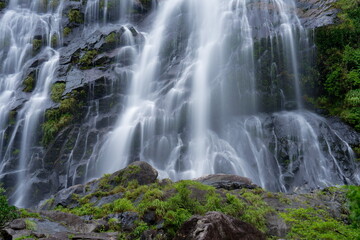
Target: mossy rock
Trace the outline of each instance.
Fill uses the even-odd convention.
[[[32,44],[33,48],[33,52],[36,53],[41,49],[42,45],[43,44],[41,39],[33,39]]]
[[[24,92],[32,92],[34,90],[35,86],[36,83],[34,74],[32,73],[30,74],[24,79],[23,84],[24,88],[23,89]]]
[[[68,18],[70,22],[71,23],[80,24],[84,23],[84,14],[79,11],[81,10],[75,9],[71,9],[68,14]]]
[[[94,59],[98,54],[97,50],[86,50],[86,51],[79,60],[78,62],[82,70],[83,69],[87,69],[93,66],[95,64],[93,63]]]

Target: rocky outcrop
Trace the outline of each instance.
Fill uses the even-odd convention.
[[[297,0],[298,15],[301,20],[304,27],[309,28],[315,28],[320,27],[326,25],[334,24],[336,21],[337,13],[340,11],[332,5],[338,0]]]
[[[244,188],[253,189],[258,187],[257,185],[253,184],[249,178],[242,177],[237,175],[225,174],[211,174],[213,175],[208,175],[194,180],[203,184],[215,187],[216,188],[220,188],[228,190],[231,190]]]
[[[202,216],[194,216],[182,225],[177,234],[174,240],[211,240],[215,239],[232,240],[264,240],[266,239],[265,235],[251,225],[237,219],[230,217],[218,212],[209,212]]]
[[[104,223],[97,221],[87,221],[83,220],[77,216],[71,214],[52,211],[43,211],[38,213],[36,218],[27,218],[17,219],[12,222],[5,228],[1,232],[3,239],[7,240],[18,239],[18,238],[25,239],[57,239],[61,240],[66,239],[95,239],[99,240],[108,239],[116,239],[117,234],[109,232],[107,233],[102,233],[106,228],[106,222]]]
[[[67,208],[72,208],[77,207],[81,204],[77,201],[83,196],[93,194],[99,191],[103,188],[111,189],[117,186],[126,186],[132,181],[136,181],[138,184],[143,185],[151,184],[155,182],[159,173],[151,166],[147,163],[138,161],[131,164],[126,168],[116,172],[104,178],[95,180],[83,185],[77,185],[64,189],[60,191],[54,195],[49,199],[40,203],[38,208],[41,210],[55,209],[54,208],[59,206]],[[124,194],[120,193],[115,193],[110,195],[102,197],[103,196],[98,197],[94,195],[91,199],[91,202],[97,206],[102,206],[123,197]]]
[[[186,180],[173,183],[170,179],[157,180],[158,172],[145,162],[134,162],[124,169],[95,180],[83,185],[76,185],[60,191],[47,200],[42,202],[36,211],[32,211],[7,224],[1,233],[4,239],[14,239],[18,237],[25,237],[43,239],[128,239],[159,240],[172,239],[176,240],[245,239],[264,239],[268,237],[281,238],[289,238],[295,220],[289,221],[289,212],[296,210],[300,211],[298,218],[310,220],[315,219],[313,224],[329,221],[343,227],[347,226],[349,213],[346,196],[346,190],[342,188],[328,188],[304,194],[289,194],[268,192],[251,183],[250,179],[239,176],[222,174],[205,176],[194,181]]]

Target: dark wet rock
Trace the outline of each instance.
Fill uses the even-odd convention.
[[[72,214],[56,211],[40,211],[40,214],[55,222],[60,223],[67,226],[67,228],[74,232],[83,233],[90,233],[102,228],[105,224],[104,221],[89,221],[87,222],[78,216]]]
[[[69,188],[65,189],[57,194],[56,195],[54,199],[54,205],[57,206],[62,206],[67,207],[65,206],[73,205],[74,207],[78,205],[77,200],[75,199],[73,194],[80,194],[84,192],[84,186],[80,185],[76,185]]]
[[[151,225],[154,225],[155,224],[157,220],[156,213],[155,211],[146,211],[143,216],[143,221]]]
[[[144,231],[144,232],[141,237],[140,240],[153,240],[157,239],[156,237],[158,234],[159,233],[155,230],[148,230]]]
[[[112,174],[110,178],[110,184],[117,184],[117,179],[121,179],[121,184],[125,185],[130,182],[134,180],[136,180],[140,185],[144,185],[154,183],[158,177],[158,173],[156,169],[155,169],[149,164],[145,162],[141,161],[137,161],[132,163],[126,168]]]
[[[33,233],[31,232],[33,231],[24,229],[22,230],[15,230],[7,228],[1,231],[1,234],[4,239],[5,240],[9,240],[18,239],[25,236],[29,236]]]
[[[290,225],[286,224],[284,220],[277,215],[275,214],[271,214],[266,217],[267,222],[268,234],[275,236],[282,237],[280,238],[285,238],[290,229]]]
[[[339,11],[338,9],[334,8],[332,4],[337,0],[297,0],[298,15],[301,20],[303,25],[308,28],[313,28],[320,27],[326,25],[334,24],[336,21],[336,16]]]
[[[255,240],[266,239],[265,235],[257,229],[251,225],[229,216],[223,214],[218,212],[208,212],[204,216],[200,216],[196,215],[191,218],[181,226],[174,239],[175,240],[211,240],[215,239],[238,240]]]
[[[327,121],[331,127],[333,129],[339,134],[340,138],[349,144],[354,146],[359,145],[360,145],[360,133],[356,131],[351,127],[343,122],[337,117],[326,117]]]
[[[121,223],[122,230],[127,231],[132,231],[135,227],[135,221],[139,219],[138,213],[134,212],[125,212],[118,215],[119,222]]]
[[[257,187],[257,185],[253,184],[249,178],[247,178],[235,175],[225,174],[214,174],[206,176],[199,178],[194,180],[203,184],[215,187],[216,188],[222,188],[227,190],[231,190],[245,188],[252,189]]]
[[[8,226],[10,228],[14,230],[21,230],[26,228],[26,224],[24,219],[16,219],[11,222],[10,223]]]
[[[97,199],[94,201],[96,202],[95,206],[102,206],[102,205],[110,203],[118,199],[123,197],[124,195],[123,193],[119,193],[117,194],[116,194],[104,197],[97,201]]]

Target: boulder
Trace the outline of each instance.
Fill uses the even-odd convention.
[[[24,220],[25,219],[16,219],[11,222],[10,223],[8,227],[15,230],[21,230],[26,228],[26,224]]]
[[[174,239],[175,240],[211,240],[215,239],[230,240],[257,240],[266,239],[265,235],[257,229],[251,225],[229,216],[223,214],[219,212],[209,212],[202,216],[196,215],[191,218],[181,226]]]
[[[222,188],[227,190],[231,190],[244,188],[253,189],[257,187],[257,185],[253,184],[249,178],[243,177],[237,175],[223,174],[211,174],[194,180],[203,184],[215,187],[216,188]]]
[[[110,180],[110,184],[121,184],[125,185],[130,182],[134,180],[136,180],[140,185],[144,185],[151,184],[155,182],[158,176],[158,174],[157,170],[153,168],[150,164],[147,163],[142,161],[137,161],[132,163],[127,167],[126,168],[116,172],[111,175]]]

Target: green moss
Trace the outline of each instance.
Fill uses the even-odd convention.
[[[126,199],[117,199],[119,200],[115,200],[111,206],[112,211],[110,212],[117,212],[119,213],[129,211],[134,211],[135,209],[135,208],[130,200]]]
[[[61,82],[60,82],[53,84],[53,85],[51,89],[51,95],[50,95],[52,100],[57,103],[61,101],[61,98],[65,90],[66,84]]]
[[[6,3],[4,2],[0,2],[0,10],[4,9],[6,7]]]
[[[27,230],[31,230],[35,231],[37,228],[37,224],[33,221],[29,219],[25,219],[26,228]]]
[[[57,46],[58,44],[58,36],[55,34],[54,33],[51,37],[51,47],[53,47],[53,48]]]
[[[108,43],[116,43],[117,41],[118,36],[117,35],[115,32],[110,33],[107,37],[106,35],[105,42]]]
[[[79,10],[75,9],[71,9],[68,14],[69,21],[73,23],[82,24],[84,21],[84,16]]]
[[[150,211],[155,213],[158,220],[163,220],[163,228],[166,232],[166,235],[169,239],[174,236],[176,232],[182,224],[195,214],[204,214],[209,211],[219,211],[252,224],[262,231],[266,232],[265,216],[273,211],[263,200],[262,196],[264,192],[259,190],[241,190],[231,193],[227,192],[226,194],[210,186],[204,185],[196,181],[186,180],[175,183],[170,182],[165,185],[160,185],[156,183],[149,185],[140,185],[135,181],[131,181],[126,185],[119,184],[117,191],[124,193],[121,198],[100,207],[96,207],[87,201],[97,195],[101,197],[114,193],[114,187],[110,183],[112,180],[110,175],[105,175],[99,182],[99,192],[89,194],[81,198],[76,197],[81,206],[71,209],[65,209],[59,206],[57,210],[69,212],[78,215],[92,215],[96,218],[102,218],[114,212],[120,213],[130,211],[139,213],[140,220],[132,233],[126,233],[125,235],[133,239],[138,238],[142,232],[153,227],[141,221],[144,215]],[[122,227],[116,220],[111,220],[110,228],[116,230]],[[136,167],[130,167],[130,171],[138,171]]]
[[[354,227],[355,228],[360,229],[360,186],[349,186],[347,187],[348,189],[347,196],[349,204],[350,212],[350,218],[351,222]],[[360,239],[360,234],[359,237]]]
[[[99,53],[95,50],[89,50],[88,52],[87,50],[79,60],[79,62],[78,62],[82,69],[86,69],[92,66],[93,66],[93,61],[96,56]]]
[[[341,21],[340,24],[322,27],[316,30],[316,43],[318,50],[318,66],[320,79],[319,83],[320,95],[316,105],[329,111],[331,115],[338,115],[346,122],[352,125],[358,130],[360,130],[359,89],[360,91],[360,43],[358,39],[360,39],[360,3],[356,0],[340,0],[335,3],[335,7],[341,10],[338,16]]]
[[[63,34],[65,37],[69,35],[72,31],[72,29],[68,27],[65,27],[63,30]]]
[[[7,197],[4,195],[5,191],[4,189],[0,187],[0,228],[2,228],[5,224],[5,223],[14,219],[18,217],[19,213],[18,215],[17,209],[13,206],[9,205],[8,202]]]
[[[287,209],[287,211],[283,213],[280,213],[280,216],[292,227],[286,238],[293,239],[331,239],[335,240],[348,239],[358,239],[360,236],[360,230],[356,229],[337,220],[331,217],[328,213],[323,210],[310,208],[304,209],[303,207],[298,209]]]
[[[32,43],[33,47],[33,52],[35,52],[39,51],[42,46],[42,40],[40,39],[33,39]]]
[[[60,101],[60,105],[58,108],[50,109],[45,112],[45,121],[42,125],[43,134],[42,141],[42,145],[48,145],[60,131],[74,122],[74,120],[78,120],[81,116],[81,109],[83,105],[84,95],[85,97],[85,91],[77,91],[75,90],[68,94],[67,94],[66,98]]]
[[[27,236],[23,236],[15,238],[14,240],[18,240],[33,239],[37,239],[35,236],[31,235],[25,235]]]
[[[34,76],[35,75],[31,74],[29,75],[24,79],[23,83],[24,87],[23,91],[26,92],[32,92],[35,86],[35,81]]]
[[[20,153],[20,149],[14,149],[12,153],[15,157],[16,156]]]

